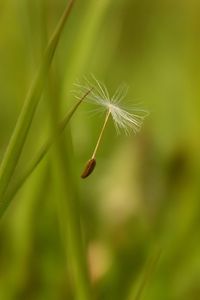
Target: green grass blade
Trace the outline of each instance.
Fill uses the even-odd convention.
[[[63,131],[80,105],[90,92],[92,90],[89,90],[74,106],[65,116],[58,126],[56,136],[50,137],[37,153],[35,157],[23,173],[18,177],[16,181],[11,187],[8,191],[5,196],[4,201],[6,205],[2,210],[2,214],[3,212],[9,204],[18,191],[23,185],[32,173],[43,159],[46,155],[54,142],[56,137],[63,132]]]
[[[6,209],[3,208],[7,207],[7,203],[5,203],[4,196],[8,186],[17,164],[25,142],[33,117],[41,95],[45,83],[47,79],[48,72],[56,49],[58,44],[59,40],[61,34],[74,2],[74,0],[70,0],[68,3],[55,31],[52,36],[46,50],[43,61],[41,65],[37,75],[31,87],[21,111],[16,125],[0,167],[0,217]]]
[[[140,300],[142,297],[142,295],[149,281],[150,280],[153,273],[154,272],[161,255],[162,252],[161,249],[159,249],[150,260],[144,270],[143,276],[141,280],[140,284],[136,293],[134,297],[131,296],[130,300],[132,299],[136,300]]]

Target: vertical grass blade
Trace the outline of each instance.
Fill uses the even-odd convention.
[[[67,262],[67,267],[71,278],[73,299],[80,300],[92,300],[92,291],[87,260],[87,252],[85,242],[82,234],[81,217],[81,208],[79,192],[79,186],[75,172],[75,167],[74,152],[71,137],[71,131],[69,127],[67,139],[62,135],[59,136],[56,132],[58,127],[60,115],[59,109],[58,109],[61,99],[58,94],[57,89],[53,89],[51,83],[54,77],[50,78],[49,92],[47,100],[49,101],[49,108],[50,122],[49,124],[52,136],[55,136],[55,142],[52,153],[53,180],[56,194],[55,200],[58,211],[58,217],[60,228],[61,237],[63,241],[63,245],[65,250]]]
[[[155,270],[161,255],[162,251],[161,249],[158,249],[156,253],[154,255],[150,260],[146,266],[144,270],[143,276],[140,283],[137,291],[134,297],[131,296],[130,299],[139,300],[142,298],[142,295],[147,285],[150,280],[152,275]]]
[[[67,5],[65,10],[50,40],[48,45],[41,65],[33,83],[30,89],[18,119],[9,143],[5,154],[0,167],[0,217],[6,209],[3,208],[7,207],[7,203],[5,203],[4,199],[4,195],[6,191],[17,164],[27,136],[31,123],[43,89],[45,83],[47,79],[47,75],[61,34],[74,2],[74,0],[70,0]]]

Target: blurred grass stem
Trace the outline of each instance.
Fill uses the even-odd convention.
[[[131,295],[130,300],[132,299],[136,300],[140,300],[145,289],[153,274],[154,273],[159,260],[162,252],[161,248],[160,247],[150,260],[146,266],[144,272],[143,277],[141,281],[138,289],[134,298]]]
[[[69,273],[73,280],[73,287],[74,299],[79,300],[91,300],[91,292],[88,268],[87,263],[87,257],[82,234],[80,218],[80,205],[77,179],[74,175],[73,146],[72,148],[70,128],[66,139],[63,135],[59,136],[56,136],[57,128],[57,121],[59,118],[58,99],[57,94],[57,89],[53,89],[51,83],[49,86],[49,105],[51,120],[50,124],[53,137],[55,133],[56,140],[52,154],[52,159],[54,170],[53,174],[56,174],[55,182],[56,184],[56,203],[58,207],[58,218],[60,225],[61,236],[63,241],[67,259],[68,257],[69,264],[67,264],[69,268]]]

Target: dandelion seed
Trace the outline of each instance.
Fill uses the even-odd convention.
[[[90,89],[91,91],[88,96],[86,101],[95,104],[99,106],[99,111],[106,111],[105,120],[93,153],[91,158],[88,162],[84,171],[81,177],[85,178],[91,174],[96,164],[96,153],[98,149],[105,129],[110,116],[112,118],[118,135],[122,130],[128,135],[131,131],[138,132],[142,125],[144,119],[147,114],[147,112],[143,110],[133,109],[128,110],[122,107],[121,104],[122,100],[126,97],[128,90],[127,85],[121,85],[115,92],[111,98],[105,85],[101,83],[92,75],[92,83],[85,77],[85,84],[76,83],[75,85],[78,89],[78,94],[74,95],[78,98],[82,97],[80,95]]]
[[[83,179],[89,176],[93,171],[96,165],[96,160],[93,158],[91,158],[87,163],[83,172],[81,176],[82,179],[83,177]]]

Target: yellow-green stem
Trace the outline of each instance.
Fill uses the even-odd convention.
[[[96,155],[96,153],[99,147],[103,134],[109,118],[110,114],[110,110],[109,109],[106,115],[104,123],[102,128],[97,142],[93,153],[91,159],[94,159]]]

